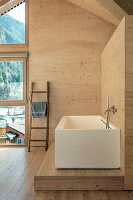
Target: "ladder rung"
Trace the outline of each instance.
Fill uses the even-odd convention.
[[[38,148],[43,147],[47,147],[45,146],[30,146],[33,147],[40,147]]]
[[[45,140],[29,140],[32,142],[43,142],[47,140]]]
[[[32,91],[32,93],[47,93],[47,91]]]
[[[44,127],[31,127],[31,129],[48,129],[50,128]]]

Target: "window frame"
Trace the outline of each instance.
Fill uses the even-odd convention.
[[[25,0],[25,43],[21,44],[22,43],[18,44],[0,44],[0,51],[1,53],[4,49],[4,52],[8,50],[8,51],[13,52],[14,52],[16,48],[19,49],[21,48],[21,51],[25,51],[22,49],[24,49],[28,50],[29,40],[29,34],[28,36],[29,28],[29,0]]]

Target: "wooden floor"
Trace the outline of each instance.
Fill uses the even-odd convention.
[[[44,158],[45,154],[45,153],[44,149],[38,148],[32,148],[32,152],[28,153],[26,148],[0,148],[0,200],[34,200],[35,198],[34,185],[34,176],[37,172]]]
[[[88,191],[90,192],[84,191],[69,191],[49,192],[45,193],[41,192],[34,192],[34,176],[37,172],[44,158],[45,154],[45,152],[41,149],[34,148],[31,153],[28,153],[26,148],[0,148],[0,200],[133,200],[133,191],[105,191],[107,192],[101,191]]]

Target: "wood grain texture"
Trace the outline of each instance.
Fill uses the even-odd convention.
[[[100,114],[101,110],[101,52],[114,31],[115,27],[109,23],[92,14],[87,12],[71,3],[65,0],[51,0],[41,1],[29,0],[29,7],[29,48],[30,53],[29,62],[29,66],[30,82],[36,82],[36,89],[43,90],[44,91],[47,79],[51,83],[50,88],[50,132],[54,133],[54,130],[63,115],[87,115]],[[43,95],[41,100],[44,100]],[[40,124],[41,126],[41,119]]]
[[[133,198],[133,192],[125,191],[59,191],[54,192],[54,191],[45,193],[40,191],[36,193],[38,194],[37,195],[36,200],[132,200]]]
[[[112,0],[68,0],[71,2],[88,11],[102,18],[115,25],[119,25],[123,17],[127,15],[127,13],[121,8]]]
[[[133,16],[129,16],[127,17],[126,18],[126,69],[125,76],[126,80],[125,89],[125,126],[126,126],[125,131],[126,132],[125,139],[125,188],[128,189],[133,189]]]
[[[0,148],[0,195],[0,199],[5,200],[32,200],[30,199],[35,200],[35,196],[34,188],[33,184],[34,176],[37,172],[43,159],[44,159],[45,153],[44,149],[40,148],[32,149],[32,152],[28,153],[26,148],[8,148],[4,147],[6,148]]]
[[[59,170],[55,169],[55,145],[56,144],[52,143],[49,148],[44,160],[36,176],[35,177],[35,190],[51,191],[52,190],[123,190],[124,188],[124,177],[121,170],[72,170],[68,170],[62,169],[64,170]]]
[[[122,21],[115,32],[103,51],[102,56],[102,115],[105,117],[104,113],[107,107],[107,96],[109,96],[110,102],[110,106],[115,105],[118,111],[115,115],[111,114],[111,122],[117,127],[121,129],[121,167],[124,172],[125,164],[124,166],[125,160],[125,19],[122,20]]]

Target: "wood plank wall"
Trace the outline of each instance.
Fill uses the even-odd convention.
[[[129,189],[133,190],[133,16],[130,16],[126,17],[126,71],[125,75],[126,79],[125,90],[125,115],[126,121],[125,119],[126,124],[126,128],[125,147],[125,189]]]
[[[87,12],[71,3],[66,0],[47,0],[43,1],[29,0],[29,51],[30,55],[29,60],[29,74],[30,78],[29,82],[33,81],[37,84],[37,88],[43,89],[47,80],[51,82],[50,91],[51,89],[50,100],[50,122],[51,132],[54,133],[54,130],[63,115],[95,115],[101,113],[101,53],[107,42],[115,30],[115,26],[107,22],[92,14]],[[39,123],[44,123],[41,119]]]
[[[115,105],[118,111],[115,115],[111,114],[111,122],[119,128],[121,129],[121,166],[124,173],[124,160],[125,132],[125,18],[124,18],[111,38],[103,51],[102,56],[102,101],[101,99],[102,105],[102,115],[105,117],[104,113],[107,107],[107,96],[109,96],[110,100],[110,106]]]

